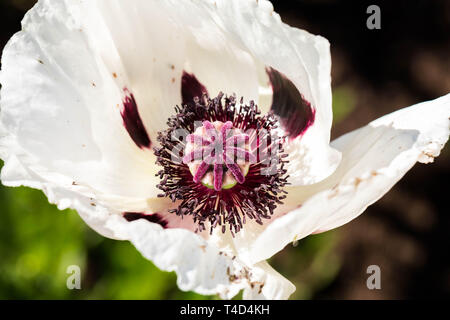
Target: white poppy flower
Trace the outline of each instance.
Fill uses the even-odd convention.
[[[6,186],[27,186],[43,190],[50,201],[61,209],[72,208],[95,230],[106,237],[131,241],[141,253],[161,269],[177,272],[179,289],[230,298],[244,288],[244,298],[286,299],[295,290],[294,286],[269,266],[266,260],[292,241],[343,225],[356,217],[382,196],[417,162],[429,163],[437,156],[449,137],[450,95],[403,109],[383,117],[330,143],[330,130],[332,122],[329,43],[326,39],[284,24],[268,1],[246,0],[153,1],[149,0],[41,0],[26,15],[22,23],[23,30],[14,35],[3,51],[1,72],[0,157],[6,161],[0,176]],[[276,165],[266,167],[259,154],[263,149],[245,130],[264,128],[272,138],[268,146],[282,148],[270,154]],[[191,134],[177,146],[169,134],[183,129]],[[223,91],[229,98],[207,100],[205,93],[216,98]],[[241,108],[233,94],[249,106]],[[210,156],[205,160],[197,157],[204,152]],[[228,146],[216,149],[218,140]]]

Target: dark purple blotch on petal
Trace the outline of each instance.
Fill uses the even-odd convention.
[[[208,94],[206,87],[198,81],[194,74],[187,73],[186,71],[183,71],[182,79],[181,83],[182,103],[184,105],[189,103],[193,103],[195,97],[200,97],[204,94]]]
[[[123,123],[131,138],[139,148],[150,148],[151,144],[151,141],[143,123],[139,113],[136,101],[133,94],[126,89],[124,89],[125,95],[123,102],[123,108],[121,112]]]
[[[131,222],[140,219],[144,219],[150,222],[159,224],[160,225],[164,228],[168,228],[168,223],[161,215],[157,213],[149,214],[133,212],[125,212],[123,215],[126,220]]]
[[[281,124],[283,128],[287,133],[290,139],[293,139],[305,133],[308,128],[314,123],[315,117],[315,110],[299,91],[295,85],[282,73],[271,67],[267,67],[266,71],[269,77],[273,92],[273,97],[271,109],[274,113],[280,117]]]

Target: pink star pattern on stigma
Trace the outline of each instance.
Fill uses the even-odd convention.
[[[204,135],[194,134],[187,135],[187,141],[194,144],[196,148],[183,156],[183,162],[186,164],[196,160],[201,160],[200,164],[193,173],[193,181],[196,183],[200,182],[212,165],[213,168],[214,189],[219,192],[222,188],[224,169],[228,168],[238,183],[242,184],[246,179],[237,161],[242,160],[249,162],[255,162],[257,158],[242,146],[249,140],[249,136],[241,133],[233,133],[233,125],[231,121],[223,123],[217,121],[216,126],[209,121],[202,121]]]

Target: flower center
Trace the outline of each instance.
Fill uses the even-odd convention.
[[[221,93],[215,98],[211,99],[206,94],[190,103],[175,108],[176,114],[168,119],[168,129],[159,133],[157,139],[161,147],[154,149],[158,164],[162,167],[158,174],[161,180],[157,187],[164,192],[159,197],[167,197],[178,203],[178,207],[169,211],[180,216],[191,215],[198,226],[196,230],[200,232],[209,227],[211,233],[215,227],[221,226],[222,232],[226,232],[227,226],[232,235],[240,231],[248,218],[262,225],[265,219],[270,219],[276,207],[286,197],[284,187],[287,183],[285,154],[282,148],[285,138],[277,135],[275,130],[279,120],[271,113],[261,116],[257,106],[251,101],[249,105],[243,105],[243,98],[238,105],[235,96],[226,97]]]
[[[256,158],[249,150],[249,135],[242,133],[241,129],[233,128],[232,122],[228,121],[224,123],[220,121],[211,122],[206,120],[201,127],[197,128],[194,133],[187,136],[187,142],[184,151],[183,163],[187,164],[192,175],[195,183],[201,182],[204,186],[217,191],[233,188],[237,183],[242,184],[245,182],[245,177],[248,173],[250,164],[256,162]]]

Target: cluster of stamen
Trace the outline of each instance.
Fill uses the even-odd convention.
[[[168,198],[178,203],[178,207],[170,211],[180,216],[191,215],[198,226],[197,231],[201,232],[209,225],[211,233],[217,226],[222,226],[222,232],[226,232],[228,226],[232,236],[241,229],[248,218],[262,224],[264,219],[270,219],[277,205],[282,203],[286,193],[283,188],[287,183],[285,154],[282,147],[284,138],[276,135],[277,120],[272,113],[261,116],[257,106],[252,102],[245,106],[241,98],[240,106],[236,106],[236,96],[225,97],[221,92],[218,97],[211,99],[205,95],[182,107],[175,107],[176,114],[168,119],[168,129],[158,134],[159,148],[154,148],[158,163],[163,168],[158,174],[162,180],[158,186],[164,192],[159,196]],[[186,137],[179,137],[179,130],[187,132]]]

